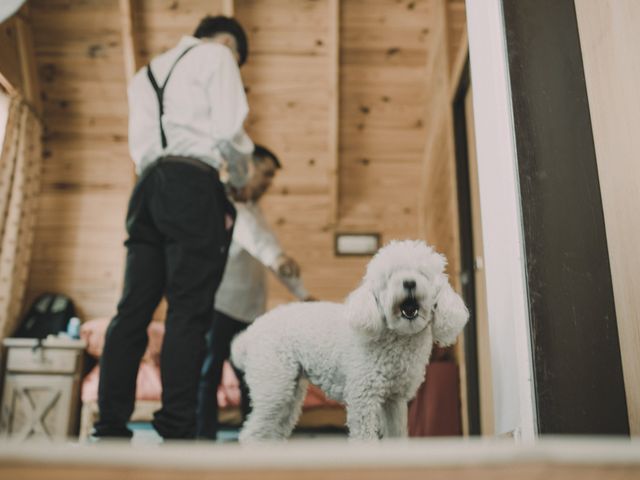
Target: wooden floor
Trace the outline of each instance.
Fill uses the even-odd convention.
[[[517,444],[510,440],[492,441],[448,440],[414,440],[361,444],[344,441],[293,441],[285,444],[252,446],[191,444],[167,444],[156,446],[132,448],[130,444],[108,444],[88,445],[68,444],[48,445],[4,443],[0,445],[0,479],[106,480],[114,478],[124,480],[169,480],[258,479],[262,480],[291,479],[447,479],[499,480],[503,479],[536,480],[575,479],[585,480],[640,479],[640,440],[550,439],[529,445]]]

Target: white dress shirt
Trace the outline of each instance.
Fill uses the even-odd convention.
[[[129,149],[138,173],[159,157],[165,155],[177,155],[197,158],[218,169],[226,166],[230,183],[239,188],[245,183],[250,165],[253,144],[245,132],[243,126],[249,110],[237,62],[229,48],[221,44],[184,36],[176,47],[154,58],[151,63],[151,70],[159,86],[163,85],[170,69],[181,53],[193,46],[178,62],[169,79],[164,92],[164,112],[162,121],[168,145],[162,149],[159,120],[159,107],[157,97],[147,75],[147,67],[140,70],[134,77],[128,89],[129,101]]]
[[[250,323],[266,311],[266,293],[267,295],[265,267],[271,270],[279,279],[298,299],[303,300],[309,296],[299,277],[285,277],[277,273],[277,261],[283,250],[257,204],[253,203],[236,203],[237,214],[234,231],[224,275],[215,298],[215,309],[237,320]]]

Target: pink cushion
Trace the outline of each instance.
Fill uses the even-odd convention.
[[[95,358],[100,358],[104,345],[106,331],[110,322],[109,318],[100,318],[91,320],[83,323],[80,330],[80,337],[87,343],[87,353]],[[147,330],[149,341],[144,357],[144,361],[152,361],[154,364],[159,365],[161,348],[164,335],[164,324],[157,322],[152,322],[149,326]]]
[[[159,367],[151,362],[142,362],[139,369],[136,386],[136,400],[160,401],[162,390]],[[229,363],[224,363],[222,380],[217,392],[219,408],[230,408],[240,406],[240,396],[239,383]],[[98,401],[99,366],[95,366],[85,378],[82,385],[82,402]],[[313,408],[327,406],[339,406],[339,403],[328,399],[318,387],[310,384],[304,404],[304,408]]]
[[[160,401],[162,389],[159,370],[161,349],[164,333],[164,324],[159,322],[152,322],[147,330],[149,337],[149,343],[139,370],[137,379],[136,400]],[[87,352],[95,358],[99,358],[103,350],[105,335],[110,319],[95,319],[84,323],[81,327],[80,336],[87,344]],[[239,406],[240,402],[239,383],[229,363],[224,362],[222,380],[217,393],[220,408],[233,407]],[[82,392],[82,402],[96,401],[98,396],[99,372],[99,366],[97,366],[83,379]],[[304,406],[306,408],[310,408],[326,406],[339,406],[337,402],[327,399],[320,389],[310,384]]]
[[[136,400],[145,401],[160,401],[162,390],[159,367],[150,362],[142,362],[139,369],[136,386]],[[99,377],[100,375],[99,366],[95,366],[83,380],[81,396],[83,402],[97,401],[98,395]]]

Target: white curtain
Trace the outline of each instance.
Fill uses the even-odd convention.
[[[6,125],[0,158],[0,340],[12,334],[19,320],[26,287],[32,248],[42,160],[42,148],[41,139],[42,129],[41,122],[28,105],[17,96],[9,97]]]

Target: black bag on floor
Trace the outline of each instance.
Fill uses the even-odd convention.
[[[61,332],[67,332],[71,319],[76,317],[75,307],[72,300],[68,297],[62,294],[45,293],[36,299],[23,319],[13,337],[26,338],[32,338],[45,339],[49,334],[56,335]]]

